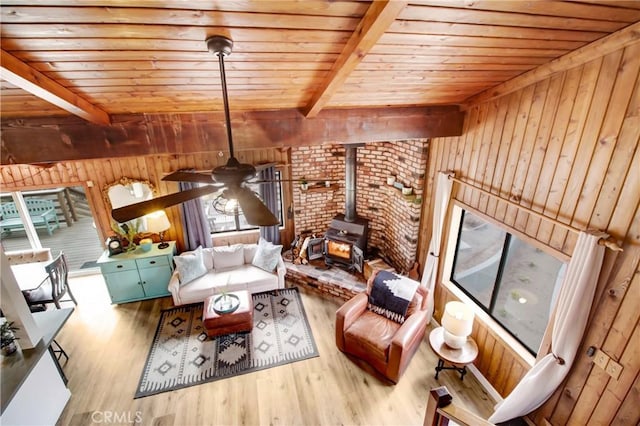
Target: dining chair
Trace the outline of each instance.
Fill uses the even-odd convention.
[[[77,306],[77,302],[68,284],[68,268],[65,256],[62,251],[52,262],[45,266],[46,271],[48,276],[42,281],[38,287],[28,290],[23,290],[23,294],[28,305],[32,311],[41,310],[46,310],[46,304],[51,303],[55,304],[57,309],[61,308],[60,301],[71,301]],[[62,298],[66,292],[71,299],[62,300]]]

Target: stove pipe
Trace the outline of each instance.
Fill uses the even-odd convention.
[[[344,220],[348,222],[353,222],[357,218],[356,207],[356,184],[357,152],[357,148],[360,144],[345,145],[345,213]]]

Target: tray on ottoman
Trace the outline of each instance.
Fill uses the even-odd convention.
[[[214,307],[215,300],[221,296],[219,294],[209,297],[204,301],[203,316],[203,324],[209,337],[213,337],[226,334],[251,331],[253,327],[253,305],[251,295],[245,290],[227,293],[227,294],[238,298],[239,302],[239,306],[233,312],[227,313],[217,313]]]

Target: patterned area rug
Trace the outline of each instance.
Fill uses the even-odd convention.
[[[318,352],[297,288],[279,290],[279,294],[268,292],[253,294],[253,330],[249,333],[236,333],[209,339],[202,324],[202,304],[183,306],[163,311],[134,399],[230,377],[318,356]]]

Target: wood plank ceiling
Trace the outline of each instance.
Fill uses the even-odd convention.
[[[222,110],[222,101],[217,59],[207,51],[204,41],[209,35],[222,34],[234,39],[233,53],[225,60],[232,111],[300,108],[309,118],[324,108],[411,106],[459,104],[469,98],[640,20],[640,1],[510,1],[428,0],[396,1],[269,1],[225,0],[213,1],[151,0],[135,2],[123,0],[1,0],[1,45],[2,49],[1,118],[11,118],[76,114],[94,122],[105,123],[109,115],[132,113],[173,113]]]

